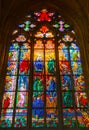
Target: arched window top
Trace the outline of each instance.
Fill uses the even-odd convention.
[[[29,32],[36,30],[37,32],[37,28],[40,28],[40,29],[38,30],[42,31],[40,30],[41,28],[42,27],[43,29],[46,23],[47,28],[46,26],[47,29],[48,25],[51,29],[52,27],[52,32],[54,27],[54,31],[58,32],[56,33],[60,32],[60,34],[65,33],[63,32],[67,33],[68,32],[72,34],[76,34],[75,33],[71,25],[67,23],[64,19],[60,14],[54,12],[50,12],[45,9],[44,9],[39,12],[32,13],[26,16],[25,20],[21,23],[18,25],[18,30],[14,30],[12,34],[12,35],[16,35],[15,34],[22,31],[22,32],[26,31],[25,32],[31,31]]]

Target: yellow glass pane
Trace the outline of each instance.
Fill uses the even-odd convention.
[[[34,49],[34,61],[43,61],[44,59],[44,52],[45,51],[41,50]]]
[[[55,60],[55,51],[53,50],[45,50],[45,59],[46,61],[54,59],[52,60]]]

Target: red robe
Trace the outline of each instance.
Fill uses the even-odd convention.
[[[20,64],[20,72],[28,73],[30,63],[29,62],[29,61],[24,59]]]

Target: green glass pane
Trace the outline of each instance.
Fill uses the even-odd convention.
[[[62,92],[62,107],[73,107],[73,96],[71,92]]]
[[[41,75],[37,76],[34,76],[33,87],[33,91],[43,91],[44,89],[44,76],[43,75],[39,76]]]
[[[70,57],[72,61],[80,61],[80,51],[78,50],[73,50],[75,49],[71,50],[70,51]]]

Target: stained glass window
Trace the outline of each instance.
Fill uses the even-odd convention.
[[[70,24],[63,20],[62,16],[58,13],[50,12],[44,9],[39,12],[35,12],[26,16],[26,20],[18,25],[18,30],[13,31],[12,36],[13,38],[10,43],[9,47],[6,72],[5,78],[4,89],[0,119],[0,128],[22,128],[26,127],[35,128],[59,128],[57,129],[66,128],[82,128],[89,127],[89,108],[86,90],[86,84],[84,79],[84,75],[81,62],[80,49],[75,38],[75,33]]]

